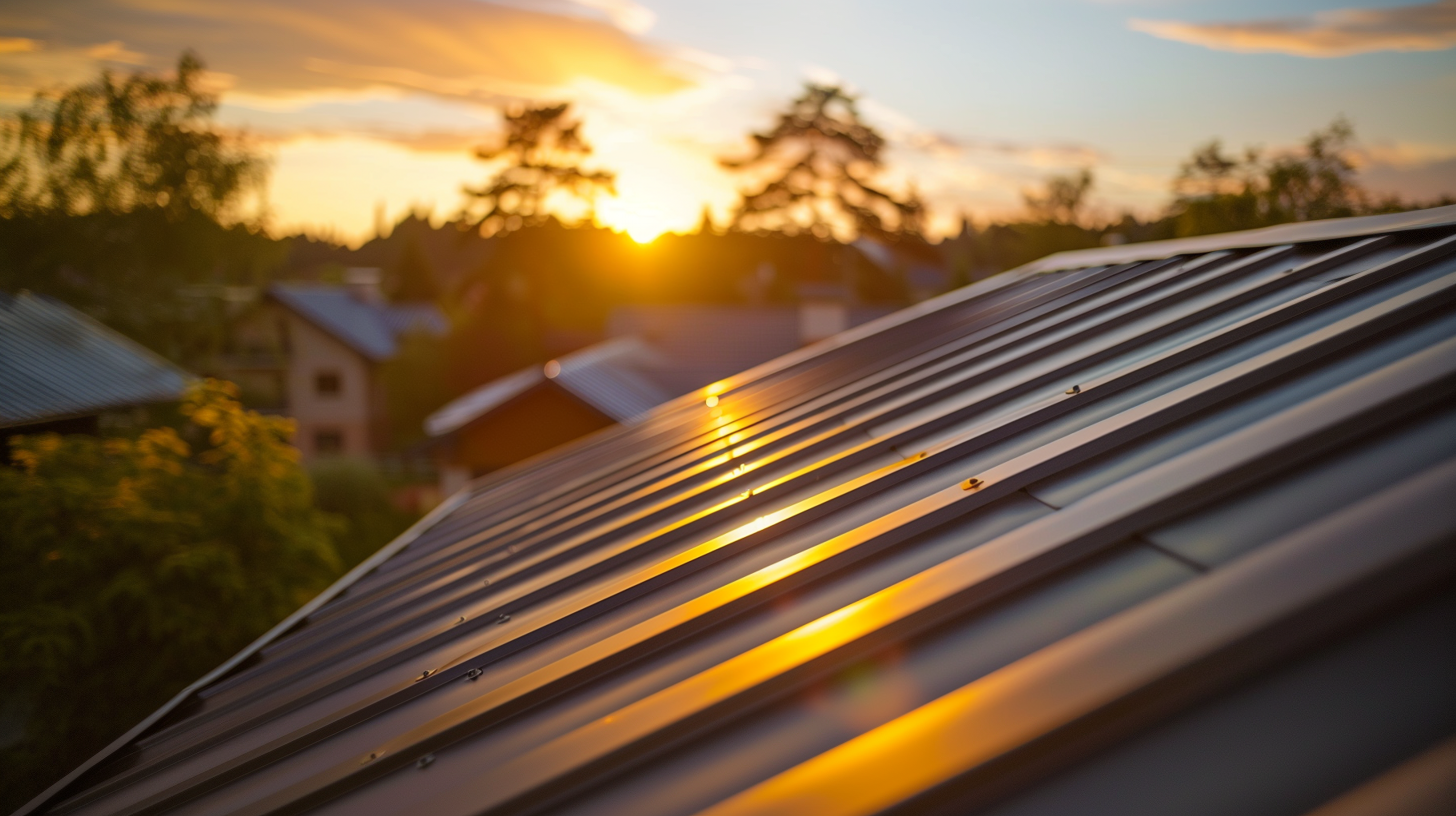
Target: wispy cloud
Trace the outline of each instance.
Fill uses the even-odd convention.
[[[1197,23],[1177,21],[1133,19],[1128,22],[1130,28],[1161,38],[1203,46],[1211,49],[1247,53],[1280,53],[1306,57],[1328,58],[1383,51],[1436,51],[1456,47],[1456,0],[1440,0],[1439,2],[1374,9],[1349,9],[1319,12],[1308,16],[1218,23]]]
[[[1403,169],[1456,160],[1456,144],[1423,143],[1401,142],[1397,141],[1376,143],[1362,146],[1357,150],[1357,161],[1361,166],[1378,165],[1386,165]]]
[[[359,92],[363,89],[397,87],[455,97],[490,100],[506,96],[549,96],[578,82],[594,82],[645,96],[668,94],[694,86],[694,67],[635,35],[652,26],[652,12],[629,0],[586,0],[528,7],[475,0],[415,0],[407,4],[380,0],[95,0],[11,0],[0,8],[0,29],[10,35],[0,53],[0,84],[22,85],[30,76],[55,79],[55,61],[63,57],[96,62],[167,65],[184,46],[197,49],[215,70],[236,77],[236,92],[266,98]],[[44,66],[37,63],[41,53],[50,58]]]
[[[24,53],[38,50],[40,44],[36,41],[28,38],[20,37],[0,37],[0,54],[15,53]]]

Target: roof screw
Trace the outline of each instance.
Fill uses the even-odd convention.
[[[417,768],[422,770],[426,768],[434,762],[434,758],[433,754],[427,754],[419,759],[416,764]]]
[[[362,759],[359,764],[361,765],[365,765],[379,757],[379,752],[372,752]]]
[[[984,485],[984,480],[973,477],[966,480],[962,483],[962,488],[965,490],[973,490],[978,489]]]
[[[482,583],[483,586],[489,586],[491,582],[490,579],[484,579]]]
[[[1074,395],[1079,394],[1081,390],[1079,385],[1074,385],[1064,392],[1069,395]]]
[[[466,617],[462,615],[457,618],[456,623],[457,624],[463,623],[466,621]]]
[[[433,672],[433,670],[426,669],[428,670],[424,670],[417,680],[422,680],[428,678]]]
[[[497,620],[497,624],[502,624],[510,620],[510,615],[506,614],[501,614]]]
[[[467,680],[473,681],[477,680],[482,674],[481,668],[473,668],[466,673]]]

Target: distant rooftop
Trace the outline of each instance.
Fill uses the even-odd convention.
[[[65,304],[48,297],[24,292],[13,296],[0,291],[0,428],[94,414],[110,409],[179,399],[190,377],[168,361]]]
[[[391,304],[362,297],[351,287],[319,284],[277,284],[268,288],[269,295],[372,361],[378,362],[390,359],[398,353],[400,338],[413,330],[438,335],[448,332],[448,320],[434,304]]]
[[[800,311],[792,307],[745,307],[694,305],[627,306],[614,311],[607,326],[612,339],[489,382],[441,408],[426,421],[427,431],[435,437],[456,430],[537,387],[559,387],[616,422],[629,424],[638,421],[652,409],[671,399],[795,350],[804,344]],[[888,308],[852,307],[846,310],[846,326],[855,326],[888,313]]]
[[[638,339],[629,337],[606,341],[550,361],[543,366],[532,366],[492,381],[445,405],[426,420],[426,431],[434,437],[452,432],[538,387],[560,387],[615,422],[630,423],[677,394],[666,391],[643,373],[661,361],[652,349]]]

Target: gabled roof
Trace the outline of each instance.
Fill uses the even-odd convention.
[[[647,416],[482,478],[36,802],[63,813],[578,814],[1158,813],[1304,813],[1366,787],[1406,792],[1456,731],[1456,513],[1456,219],[1453,213],[1414,229],[1369,234],[1365,220],[1323,225],[1311,242],[1162,245],[1130,257],[1125,247],[1013,271],[839,335],[658,407]]]
[[[614,338],[561,357],[542,366],[532,366],[486,384],[442,407],[426,421],[427,432],[436,436],[451,432],[497,409],[534,387],[557,386],[616,422],[629,423],[642,419],[650,410],[676,396],[704,386],[800,347],[800,314],[794,307],[743,307],[675,304],[625,307],[613,311],[607,329]],[[846,309],[849,325],[859,325],[887,313],[882,307],[857,306]]]
[[[654,362],[655,353],[638,339],[628,337],[606,341],[566,355],[540,366],[531,366],[490,382],[448,403],[426,419],[425,428],[430,435],[438,436],[453,432],[503,406],[537,387],[559,387],[615,422],[633,422],[673,396],[643,376],[639,369]]]
[[[657,356],[654,350],[637,338],[625,337],[606,341],[564,356],[543,367],[543,373],[555,383],[617,422],[634,422],[675,395],[665,391],[650,379],[648,373]]]
[[[438,308],[429,304],[398,304],[374,303],[359,299],[342,286],[315,284],[276,284],[268,288],[268,294],[371,361],[379,362],[392,358],[398,351],[398,339],[407,332],[418,331],[439,335],[448,331],[448,322]]]
[[[23,292],[14,296],[0,292],[0,428],[92,414],[110,409],[180,399],[189,376],[168,361],[69,306],[48,297]]]

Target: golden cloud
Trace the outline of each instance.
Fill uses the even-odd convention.
[[[1456,46],[1456,0],[1440,0],[1440,2],[1376,9],[1350,9],[1321,12],[1302,17],[1226,23],[1202,23],[1133,19],[1128,24],[1130,28],[1165,39],[1199,45],[1212,49],[1245,53],[1266,52],[1316,58],[1328,58],[1383,51],[1438,51]]]
[[[595,83],[646,96],[669,94],[694,85],[689,67],[651,44],[635,38],[623,26],[642,30],[651,22],[630,3],[595,0],[570,6],[583,14],[565,13],[566,4],[551,4],[551,11],[473,0],[246,0],[70,0],[13,0],[0,7],[0,29],[17,36],[11,41],[42,43],[47,51],[95,61],[136,63],[144,59],[155,67],[165,67],[183,48],[195,48],[214,70],[236,77],[234,89],[247,96],[285,98],[395,87],[460,98],[497,99],[503,96],[552,96],[579,82]],[[0,50],[0,84],[16,84],[39,69],[14,58],[34,56],[14,47]],[[619,24],[589,16],[594,8],[619,20]]]
[[[23,53],[35,51],[39,49],[40,45],[37,41],[27,38],[19,37],[0,37],[0,54],[13,53]]]

